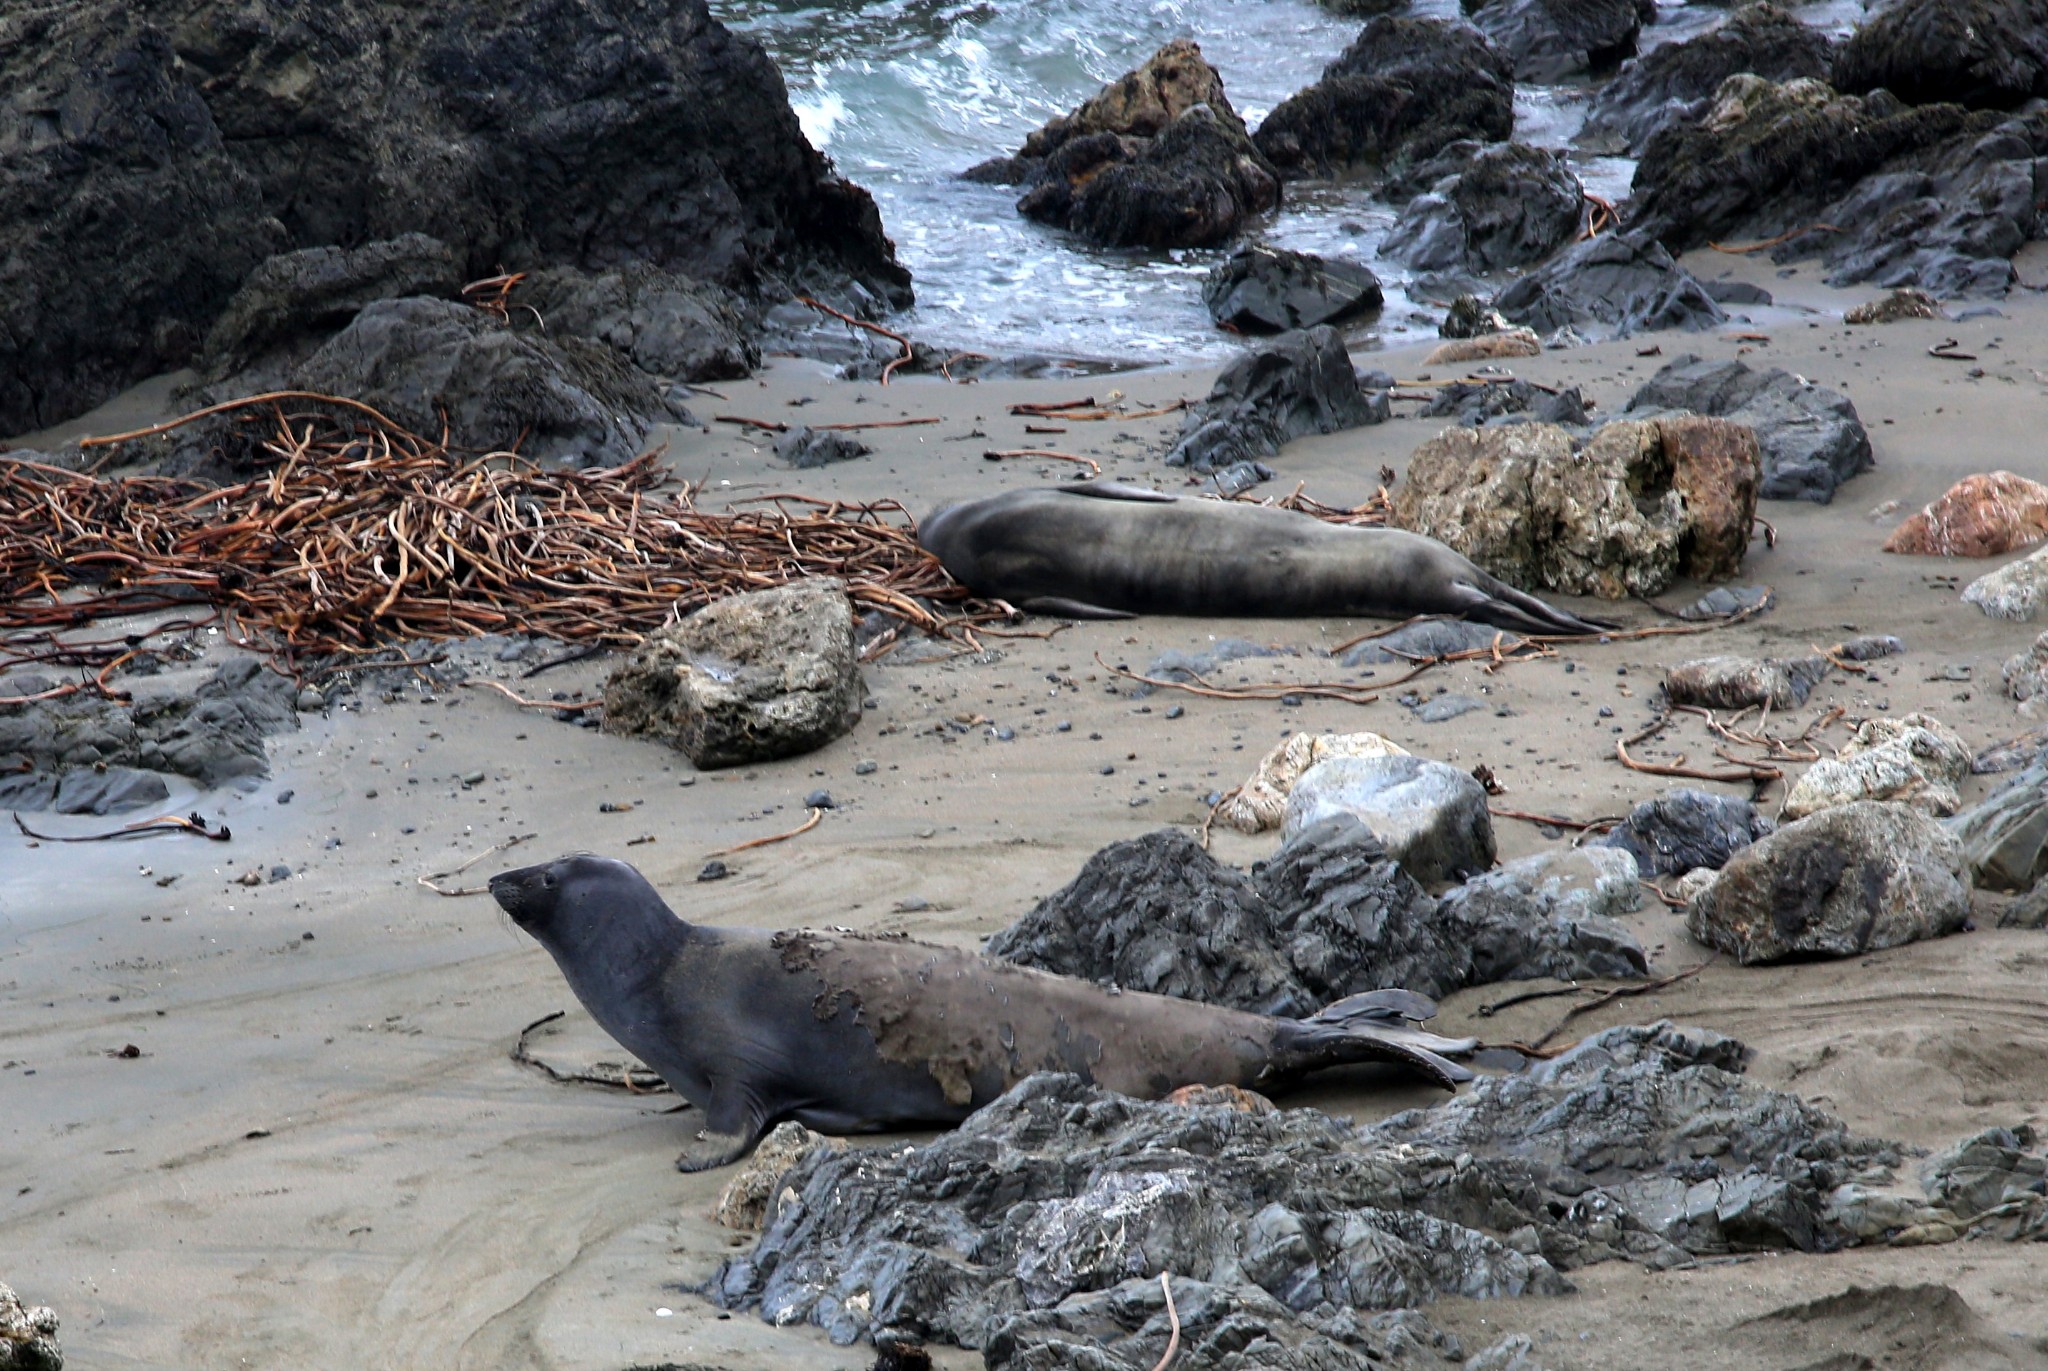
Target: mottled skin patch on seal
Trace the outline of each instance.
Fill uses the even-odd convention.
[[[1319,1067],[1364,1061],[1387,1062],[1449,1088],[1470,1075],[1431,1052],[1470,1047],[1408,1028],[1401,1022],[1434,1012],[1426,1000],[1392,991],[1352,998],[1309,1020],[1277,1019],[1155,995],[1125,993],[902,937],[819,930],[773,931],[695,927],[678,918],[637,870],[616,860],[582,854],[493,877],[491,891],[514,920],[548,949],[591,1016],[706,1115],[705,1139],[677,1163],[694,1170],[743,1157],[767,1128],[788,1117],[825,1134],[953,1124],[1035,1071],[1065,1071],[1127,1095],[1155,1099],[1187,1084],[1273,1088]]]
[[[1144,614],[1274,617],[1357,616],[1399,619],[1418,614],[1454,615],[1528,634],[1593,634],[1612,625],[1574,615],[1504,584],[1447,545],[1403,530],[1341,527],[1301,514],[1248,503],[1188,498],[1102,481],[1012,492],[942,508],[919,524],[918,541],[970,590],[1037,612],[1075,617],[1120,617]]]

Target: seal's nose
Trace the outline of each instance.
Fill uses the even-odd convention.
[[[517,919],[527,891],[529,870],[515,870],[494,875],[488,882],[488,888],[493,898],[506,913]]]

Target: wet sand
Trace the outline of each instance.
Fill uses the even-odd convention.
[[[1870,429],[1879,464],[1827,505],[1767,503],[1779,545],[1754,544],[1743,581],[1774,586],[1780,607],[1756,621],[1700,635],[1572,647],[1555,661],[1437,668],[1410,688],[1477,694],[1495,708],[1425,726],[1387,695],[1371,706],[1127,696],[1105,668],[1234,635],[1301,653],[1232,665],[1247,679],[1306,682],[1344,674],[1312,654],[1375,627],[1360,620],[1095,622],[924,665],[886,658],[866,671],[877,706],[848,737],[806,758],[706,775],[659,747],[566,724],[474,689],[371,697],[272,741],[272,777],[252,793],[200,799],[236,836],[63,848],[0,832],[0,1275],[59,1314],[72,1368],[392,1368],[867,1367],[873,1351],[717,1310],[687,1290],[743,1239],[708,1217],[727,1172],[683,1177],[670,1164],[691,1121],[670,1099],[553,1083],[509,1058],[522,1025],[575,1003],[548,958],[481,897],[441,898],[415,883],[510,838],[535,835],[468,874],[585,847],[634,860],[687,918],[715,924],[846,924],[971,945],[1065,883],[1099,846],[1164,825],[1190,825],[1287,730],[1379,730],[1419,754],[1494,769],[1508,806],[1587,818],[1618,814],[1667,785],[1613,760],[1613,738],[1648,721],[1663,663],[1719,652],[1797,653],[1857,633],[1897,633],[1909,652],[1826,680],[1799,714],[1932,711],[1977,748],[2032,727],[2000,693],[1997,668],[2041,627],[1989,620],[1956,595],[1992,565],[1882,555],[1890,526],[1965,474],[2005,468],[2036,476],[2048,409],[2048,303],[2018,290],[1995,317],[1844,329],[1839,311],[1871,293],[1832,294],[1753,261],[1704,255],[1695,271],[1738,273],[1799,299],[1712,335],[1658,335],[1516,362],[1517,375],[1583,387],[1608,415],[1662,363],[1685,351],[1783,366],[1851,396]],[[1579,1020],[1584,1030],[1666,1016],[1736,1035],[1759,1050],[1753,1076],[1823,1103],[1857,1129],[1925,1147],[2048,1113],[2048,940],[1980,924],[1974,933],[1848,961],[1748,970],[1728,965]],[[1067,463],[982,460],[983,449],[1050,444],[1100,460],[1105,475],[1177,489],[1185,476],[1159,463],[1173,417],[1026,436],[1009,403],[1120,392],[1149,407],[1206,391],[1211,371],[956,386],[908,377],[883,390],[784,359],[698,411],[817,422],[940,415],[938,425],[870,431],[868,459],[797,473],[735,425],[671,434],[669,460],[714,500],[783,491],[932,504],[1077,475]],[[1552,1300],[1438,1303],[1427,1312],[1477,1351],[1504,1331],[1528,1331],[1551,1368],[1766,1365],[1726,1329],[1738,1320],[1861,1283],[1948,1283],[2017,1348],[2048,1335],[2039,1250],[1972,1241],[1941,1247],[1762,1257],[1657,1274],[1616,1263],[1572,1273],[1580,1293]],[[1267,492],[1355,504],[1443,423],[1407,419],[1290,445]],[[1563,1010],[1555,999],[1479,1019],[1487,987],[1449,1000],[1441,1026],[1499,1039],[1540,1035]],[[1430,1098],[1338,1081],[1287,1099],[1366,1120]],[[1677,915],[1652,900],[1628,920],[1665,973],[1701,960]],[[731,857],[732,879],[694,882],[711,851],[795,826],[818,787],[841,806],[801,838]],[[602,682],[602,666],[584,662],[522,685],[582,694]],[[1217,855],[1242,866],[1273,851],[1278,837],[1217,833]],[[1710,755],[1699,721],[1685,720],[1647,751]],[[1500,821],[1504,859],[1554,845],[1532,824]],[[1424,348],[1356,358],[1414,379]],[[1925,349],[1952,336],[1977,362],[1932,360]],[[292,877],[247,888],[232,878],[277,863]],[[106,822],[44,815],[35,824],[69,834]],[[942,1366],[979,1366],[979,1354],[936,1348]]]

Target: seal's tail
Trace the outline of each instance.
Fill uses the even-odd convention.
[[[1525,633],[1544,635],[1595,635],[1615,628],[1612,622],[1582,618],[1488,576],[1483,582],[1471,588],[1476,601],[1465,609],[1466,617],[1484,623]]]
[[[1473,1073],[1446,1058],[1470,1054],[1478,1045],[1475,1039],[1454,1039],[1432,1034],[1414,1025],[1435,1016],[1437,1006],[1427,997],[1404,990],[1390,988],[1346,997],[1297,1022],[1276,1056],[1276,1066],[1283,1070],[1302,1071],[1357,1062],[1378,1061],[1400,1065],[1448,1089],[1473,1078]]]

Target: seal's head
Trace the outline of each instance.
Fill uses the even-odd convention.
[[[519,927],[553,949],[578,942],[580,936],[605,928],[619,929],[636,922],[671,923],[679,922],[640,872],[625,861],[579,852],[550,862],[504,872],[490,878],[490,894]]]

